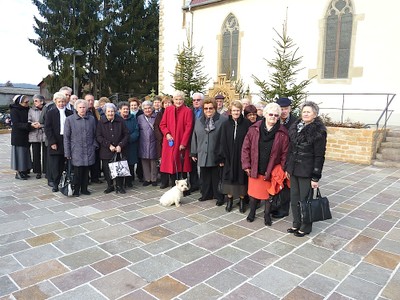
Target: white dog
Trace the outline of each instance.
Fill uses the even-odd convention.
[[[187,179],[182,179],[184,180],[176,180],[175,183],[176,185],[162,195],[160,199],[160,204],[163,206],[170,206],[175,203],[176,207],[180,207],[180,201],[183,197],[183,192],[188,190],[188,186]]]

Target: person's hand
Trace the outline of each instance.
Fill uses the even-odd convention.
[[[57,150],[58,146],[57,148],[57,144],[52,144],[51,147],[52,150]]]
[[[168,133],[166,136],[167,141],[168,140],[172,140],[170,139],[174,140],[173,139],[172,135]]]
[[[197,160],[197,157],[192,157],[192,160],[195,162],[197,162],[198,158]]]
[[[311,188],[314,189],[319,187],[319,186],[318,182],[312,181],[311,182]]]
[[[115,152],[116,148],[115,146],[111,145],[110,144],[109,148],[111,152]]]
[[[250,175],[250,168],[244,170],[249,177]]]
[[[219,166],[222,167],[224,166],[224,163],[219,163]]]
[[[119,146],[115,147],[115,151],[118,153],[120,153],[122,150],[120,146],[118,145]]]
[[[186,148],[184,145],[180,145],[179,148],[180,151],[187,149]]]
[[[290,179],[290,175],[286,170],[285,174],[287,179]]]

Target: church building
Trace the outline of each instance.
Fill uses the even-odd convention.
[[[319,103],[322,112],[336,118],[349,119],[373,125],[390,102],[389,111],[394,110],[388,124],[400,125],[400,95],[396,96],[400,89],[400,38],[398,32],[400,28],[400,18],[396,15],[400,9],[400,2],[391,0],[371,1],[359,0],[166,0],[160,0],[159,92],[173,94],[172,83],[178,49],[189,40],[197,52],[201,51],[203,55],[204,74],[211,78],[206,93],[212,97],[219,93],[224,93],[229,101],[238,98],[233,87],[235,82],[242,81],[254,103],[260,100],[258,87],[254,82],[253,76],[268,81],[271,73],[266,60],[273,60],[276,56],[274,46],[286,23],[288,35],[298,47],[296,55],[301,57],[301,70],[298,74],[298,81],[312,78],[311,83],[307,88],[308,99]]]

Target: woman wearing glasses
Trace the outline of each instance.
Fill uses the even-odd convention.
[[[218,191],[219,175],[220,168],[219,164],[221,163],[219,156],[219,144],[221,141],[221,127],[223,122],[227,120],[227,117],[217,113],[217,104],[215,100],[209,98],[204,100],[203,105],[203,116],[196,120],[191,143],[191,156],[193,161],[197,161],[197,163],[200,168],[200,178],[202,182],[201,189],[201,196],[200,201],[215,199],[217,199],[216,205],[221,206],[224,202],[223,195]]]
[[[272,196],[279,192],[279,186],[282,185],[285,175],[283,169],[285,165],[289,142],[287,130],[284,126],[280,124],[279,119],[281,113],[281,109],[279,105],[275,103],[270,103],[264,109],[263,114],[264,118],[251,125],[244,140],[241,155],[242,167],[249,177],[248,186],[248,193],[250,200],[250,211],[246,221],[253,222],[255,218],[256,209],[258,201],[262,200],[265,202],[264,223],[267,227],[272,225],[270,213],[271,202]],[[281,182],[277,183],[277,178],[280,178]]]

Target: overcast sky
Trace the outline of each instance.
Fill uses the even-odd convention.
[[[48,69],[49,61],[40,55],[37,51],[37,47],[29,42],[28,38],[37,38],[33,29],[33,16],[38,14],[36,7],[32,4],[31,0],[0,0],[0,83],[4,83],[9,80],[13,83],[24,83],[37,84],[50,73]]]

